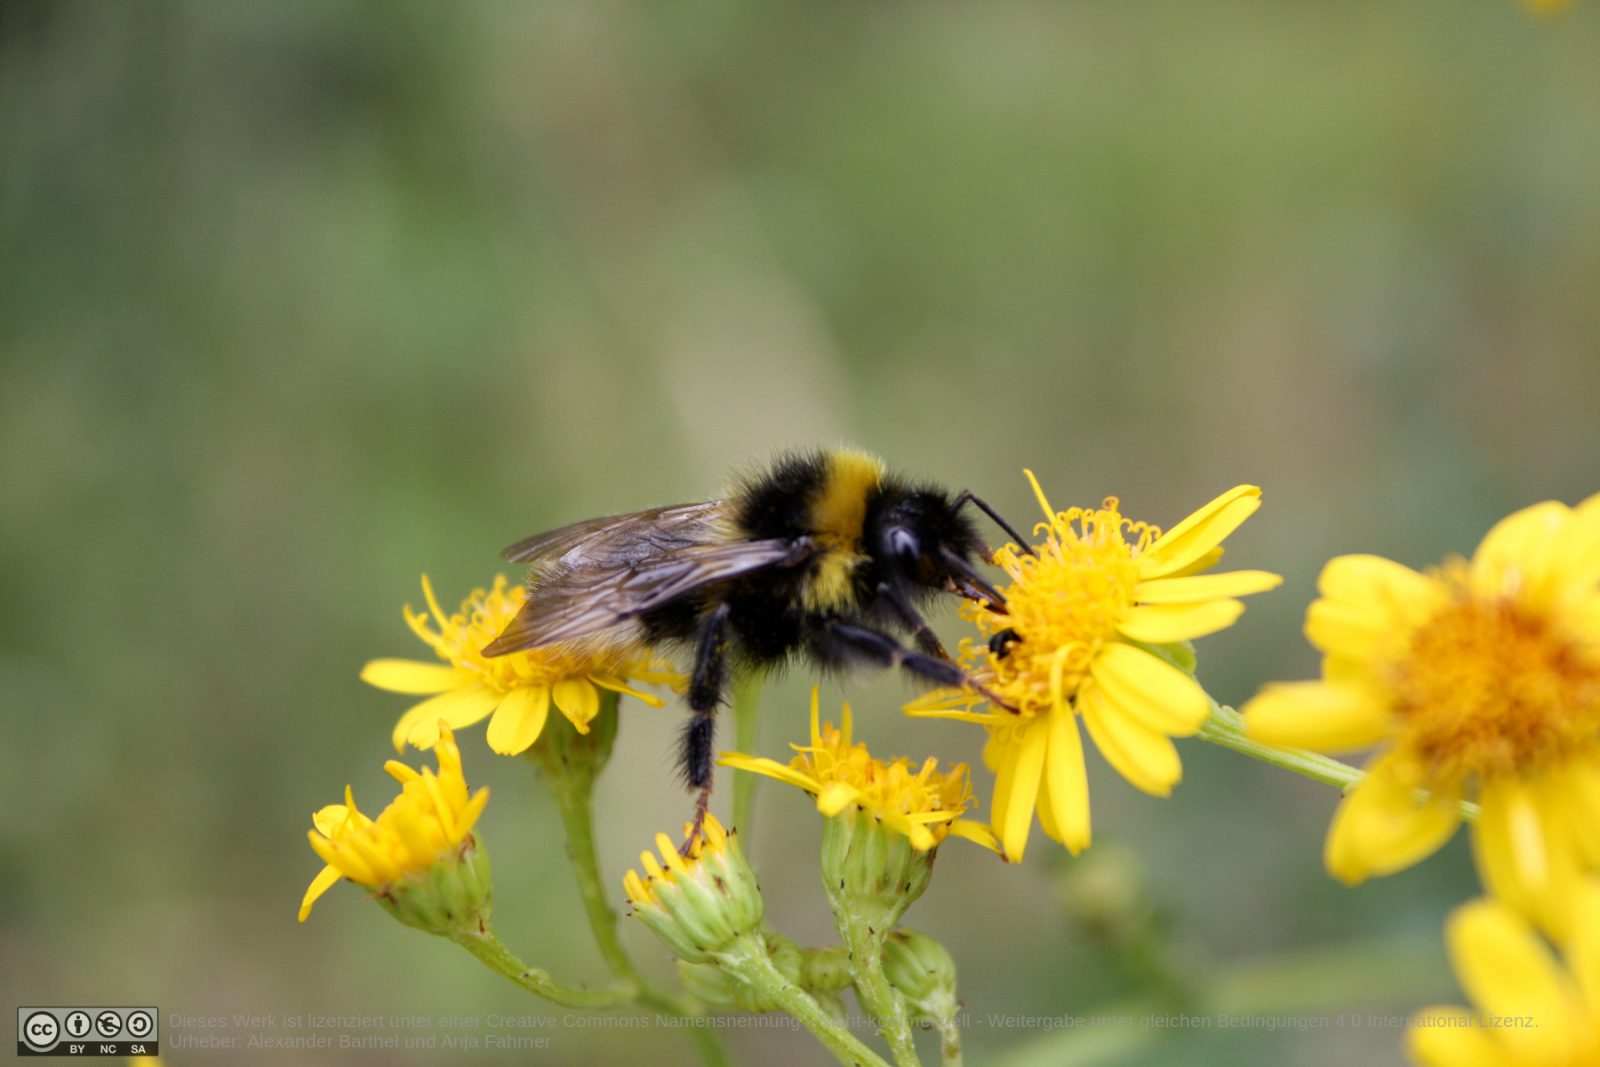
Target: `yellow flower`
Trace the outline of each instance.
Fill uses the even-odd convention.
[[[1562,904],[1585,870],[1600,869],[1600,495],[1575,509],[1553,501],[1535,505],[1503,519],[1486,535],[1470,562],[1457,559],[1424,574],[1376,556],[1340,556],[1325,566],[1305,624],[1309,640],[1324,653],[1323,681],[1270,685],[1244,708],[1248,731],[1261,742],[1331,752],[1383,745],[1364,779],[1341,801],[1326,842],[1325,859],[1331,874],[1350,884],[1405,868],[1434,852],[1453,834],[1460,820],[1458,800],[1475,795],[1482,807],[1472,838],[1485,887],[1552,931],[1563,927]]]
[[[599,689],[626,693],[658,708],[664,701],[629,687],[624,679],[632,678],[651,683],[677,684],[680,676],[667,664],[618,649],[567,644],[490,658],[480,651],[498,636],[523,605],[527,591],[497,576],[491,590],[475,589],[454,615],[447,615],[439,605],[426,575],[421,582],[429,611],[417,613],[408,606],[403,610],[407,624],[448,666],[411,660],[381,659],[367,663],[360,678],[383,690],[416,695],[437,694],[409,709],[398,721],[391,736],[397,752],[408,742],[422,749],[433,747],[441,720],[457,730],[492,715],[486,738],[492,750],[505,755],[521,754],[535,743],[543,730],[551,701],[581,734],[599,711]]]
[[[647,850],[640,854],[645,876],[631,869],[624,875],[624,888],[634,916],[645,922],[680,958],[691,963],[706,962],[760,927],[765,907],[754,875],[741,853],[734,833],[725,829],[713,814],[708,812],[685,857],[665,833],[655,835],[660,858]]]
[[[724,753],[718,763],[737,769],[759,773],[797,787],[816,797],[818,811],[830,818],[852,805],[871,814],[891,829],[908,838],[913,847],[924,852],[938,845],[950,833],[994,849],[998,847],[989,831],[979,823],[960,818],[974,803],[966,764],[957,764],[944,773],[938,770],[938,760],[931,756],[917,769],[905,757],[887,763],[872,757],[864,743],[852,742],[852,716],[848,704],[844,705],[839,729],[831,723],[819,726],[819,692],[814,686],[811,696],[811,745],[792,745],[798,754],[787,764],[739,753]]]
[[[1563,946],[1564,967],[1523,917],[1501,902],[1486,898],[1458,908],[1447,924],[1446,937],[1455,972],[1476,1011],[1460,1006],[1431,1007],[1414,1014],[1407,1032],[1409,1057],[1424,1067],[1589,1067],[1600,1062],[1600,887],[1589,883],[1576,895],[1573,933]]]
[[[384,768],[403,785],[401,794],[373,820],[357,810],[351,789],[347,785],[344,804],[327,805],[313,815],[315,829],[307,832],[310,845],[327,865],[310,884],[300,907],[299,920],[304,923],[315,901],[342,877],[387,894],[404,881],[427,873],[442,861],[452,862],[474,844],[471,832],[489,797],[487,786],[469,797],[458,748],[448,727],[442,725],[434,750],[440,770],[425,769],[420,772],[391,759]]]
[[[1078,716],[1105,758],[1130,782],[1147,793],[1166,796],[1181,777],[1181,763],[1171,737],[1194,735],[1209,714],[1210,698],[1190,674],[1169,660],[1193,662],[1183,642],[1225,628],[1244,610],[1237,597],[1274,588],[1282,578],[1259,570],[1202,575],[1222,556],[1221,542],[1259,508],[1260,489],[1241,485],[1216,498],[1167,531],[1122,517],[1117,498],[1107,498],[1101,507],[1054,511],[1030,471],[1026,472],[1045,516],[1043,541],[1032,552],[1008,544],[993,559],[1010,576],[1004,615],[968,606],[966,613],[991,640],[987,647],[964,640],[960,656],[979,682],[1011,707],[972,713],[972,695],[947,690],[911,704],[908,713],[981,722],[989,731],[984,760],[996,773],[992,822],[1008,860],[1021,860],[1036,809],[1044,832],[1076,854],[1091,843],[1090,807]]]

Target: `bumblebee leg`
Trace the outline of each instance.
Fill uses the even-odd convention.
[[[697,791],[695,810],[690,832],[679,849],[685,856],[700,833],[709,805],[713,785],[715,718],[725,682],[728,641],[727,630],[728,604],[719,605],[703,622],[688,692],[691,717],[684,727],[680,752],[680,769],[686,785]]]
[[[911,600],[901,588],[890,582],[882,582],[878,587],[878,595],[889,604],[905,626],[911,631],[919,649],[924,653],[951,662],[951,658],[927,622],[917,610]]]
[[[892,636],[872,628],[835,619],[822,623],[823,639],[817,651],[824,663],[866,662],[885,667],[897,667],[925,681],[940,685],[964,688],[977,692],[996,706],[1016,710],[973,679],[955,663],[904,648]]]

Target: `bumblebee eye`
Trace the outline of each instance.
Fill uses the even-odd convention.
[[[892,555],[908,562],[920,560],[921,556],[920,540],[910,530],[903,526],[893,528],[889,531],[888,540],[888,546]]]

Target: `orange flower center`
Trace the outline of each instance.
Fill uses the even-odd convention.
[[[1600,659],[1556,625],[1550,616],[1509,599],[1486,600],[1469,595],[1457,580],[1457,597],[1414,633],[1405,656],[1393,667],[1390,680],[1399,713],[1409,720],[1408,743],[1436,783],[1458,784],[1471,775],[1492,779],[1536,768],[1595,742],[1600,731]]]
[[[1003,649],[963,647],[963,658],[983,663],[986,684],[1024,715],[1038,714],[1077,694],[1100,647],[1112,638],[1130,605],[1139,579],[1138,555],[1161,534],[1158,528],[1122,517],[1116,497],[1107,497],[1099,509],[1073,508],[1056,515],[1047,527],[1047,537],[1035,556],[1009,545],[997,551],[994,561],[1013,579],[1002,591],[1009,607],[1005,615],[968,607],[980,630],[991,635],[1009,630],[1016,636]]]

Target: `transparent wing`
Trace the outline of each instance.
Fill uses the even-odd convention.
[[[665,535],[701,528],[715,518],[722,508],[722,500],[673,505],[632,513],[595,518],[532,536],[506,548],[501,557],[509,562],[532,563],[542,560],[557,559],[586,542],[610,533],[632,536],[646,523]]]
[[[811,540],[769,540],[682,544],[672,548],[636,553],[613,553],[610,565],[597,565],[595,553],[570,551],[555,564],[534,577],[526,604],[497,639],[483,650],[488,657],[575,640],[608,630],[706,586],[769,568],[795,565],[813,553]]]

